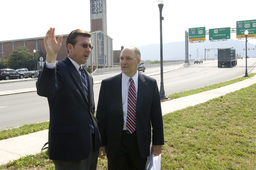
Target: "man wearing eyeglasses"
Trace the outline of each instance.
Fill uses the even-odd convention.
[[[80,66],[86,63],[92,50],[91,37],[90,33],[79,29],[72,31],[68,36],[66,42],[66,46],[68,53],[68,57],[62,61],[56,62],[57,55],[62,45],[62,35],[56,41],[54,28],[50,28],[47,32],[44,41],[46,52],[46,62],[36,84],[38,95],[47,97],[50,111],[49,138],[49,158],[52,159],[55,165],[55,169],[82,169],[95,170],[97,165],[98,149],[100,145],[100,137],[95,117],[94,116],[95,106],[93,88],[93,80],[91,75]]]

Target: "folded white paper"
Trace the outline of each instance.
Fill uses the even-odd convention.
[[[150,154],[147,158],[147,160],[145,170],[161,170],[161,153],[159,156],[155,156],[154,158],[153,154]]]

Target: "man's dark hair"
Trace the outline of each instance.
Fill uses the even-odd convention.
[[[74,46],[77,42],[76,38],[79,36],[88,37],[90,38],[91,37],[91,33],[90,33],[87,31],[86,31],[79,29],[75,29],[77,30],[73,30],[68,36],[66,42],[66,48],[69,43],[73,45]],[[69,54],[68,50],[67,51]]]

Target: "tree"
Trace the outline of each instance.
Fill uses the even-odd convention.
[[[35,66],[35,61],[37,64],[38,59],[38,55],[37,52],[34,59],[34,53],[26,47],[18,47],[18,48],[12,51],[11,56],[8,61],[8,65],[12,68],[14,69],[21,68],[28,68],[30,70],[34,70]]]
[[[0,59],[0,69],[3,68],[7,68],[8,66],[8,59]]]

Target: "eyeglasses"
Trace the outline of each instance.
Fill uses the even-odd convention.
[[[86,49],[87,48],[91,49],[92,51],[93,47],[91,44],[83,44],[85,43],[79,45]]]

